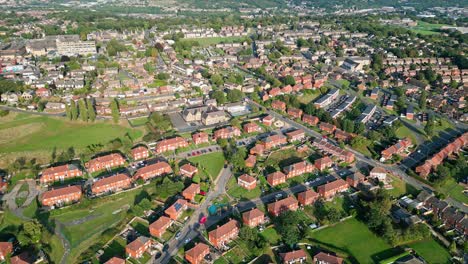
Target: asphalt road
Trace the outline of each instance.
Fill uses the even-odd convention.
[[[180,231],[180,237],[176,240],[174,236],[167,244],[167,249],[163,251],[163,254],[157,259],[152,263],[161,263],[163,264],[168,263],[171,257],[177,253],[178,249],[184,245],[184,241],[188,239],[191,240],[198,235],[199,221],[202,217],[207,216],[207,208],[211,205],[212,201],[225,192],[226,185],[232,175],[231,169],[229,167],[223,169],[214,184],[213,190],[208,193],[204,201],[195,211],[190,218],[184,225]]]
[[[399,177],[407,183],[411,185],[415,188],[419,190],[424,189],[433,191],[432,187],[417,180],[409,175],[397,165],[387,165],[367,157],[351,148],[346,148],[355,155],[357,161],[364,162],[374,167],[380,167],[384,168],[393,174]],[[269,114],[278,119],[294,127],[303,129],[307,133],[320,139],[322,136],[321,134],[307,127],[281,115],[273,111],[266,109],[259,104],[249,99],[249,103],[253,104],[261,109],[265,109]],[[462,203],[458,202],[451,198],[447,198],[446,201],[450,203],[452,206],[456,207],[462,211],[468,213],[468,207]],[[336,143],[335,141],[329,138],[330,142]]]

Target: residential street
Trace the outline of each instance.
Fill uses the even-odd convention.
[[[180,231],[180,236],[177,240],[174,236],[170,241],[167,242],[167,249],[163,251],[163,253],[160,258],[154,261],[154,263],[168,263],[171,257],[176,254],[178,249],[183,246],[186,239],[192,239],[198,235],[199,221],[203,216],[208,216],[207,209],[216,198],[221,195],[224,194],[226,185],[232,175],[231,169],[229,167],[221,170],[220,174],[214,184],[215,187],[206,195],[206,199],[204,201],[195,211],[190,218],[184,225],[184,226]]]

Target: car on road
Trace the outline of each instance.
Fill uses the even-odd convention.
[[[177,232],[179,233],[176,233],[175,238],[178,240],[180,238],[181,234],[181,232]]]
[[[283,197],[283,194],[279,193],[280,194],[276,194],[275,197],[277,199],[279,199]]]
[[[184,244],[187,244],[192,240],[188,238],[186,240],[185,238]]]

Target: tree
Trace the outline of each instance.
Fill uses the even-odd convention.
[[[23,223],[21,227],[18,235],[17,238],[20,244],[24,246],[35,244],[38,244],[40,240],[42,235],[43,229],[42,225],[36,220],[34,220],[27,222]]]
[[[70,120],[72,119],[72,115],[70,107],[68,104],[65,104],[65,109],[67,118]]]
[[[222,76],[218,74],[213,74],[210,79],[211,83],[214,85],[218,86],[222,86],[224,83]]]
[[[360,122],[356,123],[355,122],[355,127],[354,129],[355,133],[359,134],[363,134],[364,133],[366,128],[364,123]]]
[[[79,102],[79,113],[82,120],[83,121],[88,121],[88,113],[86,103],[84,100],[85,99],[80,99]]]
[[[226,103],[226,97],[223,91],[219,90],[217,90],[212,93],[211,97],[216,100],[218,105],[222,105],[222,104]]]
[[[119,106],[117,101],[115,98],[111,103],[111,107],[112,115],[114,123],[118,123],[120,116]]]
[[[429,118],[429,119],[426,124],[424,128],[424,130],[427,136],[429,137],[433,137],[435,133],[434,129],[435,129],[434,121]]]
[[[343,119],[342,124],[342,129],[347,132],[349,133],[353,133],[354,131],[354,122],[350,120],[346,119]]]
[[[233,102],[237,102],[243,99],[244,97],[244,93],[242,91],[235,89],[231,90],[230,89],[227,93],[227,100],[233,103]]]
[[[230,161],[234,168],[235,169],[239,171],[245,167],[245,159],[247,154],[247,150],[244,148],[239,148],[233,151],[235,152],[231,155],[231,157]]]
[[[172,129],[172,124],[170,120],[167,115],[163,115],[159,113],[155,112],[153,112],[150,116],[150,121],[154,128],[161,132],[166,132]]]
[[[275,225],[284,242],[291,246],[297,243],[302,237],[302,233],[299,229],[299,225],[301,221],[298,212],[293,212],[289,211],[281,214],[275,219]]]
[[[365,138],[361,136],[356,136],[358,137],[353,138],[350,143],[353,148],[361,148],[367,146],[367,142],[366,138]]]
[[[288,75],[284,77],[282,81],[284,85],[290,85],[292,86],[296,84],[296,82],[293,76],[289,75]]]
[[[94,122],[96,118],[96,114],[93,104],[91,100],[86,100],[87,106],[87,108],[89,119],[91,122]]]
[[[425,108],[426,110],[427,100],[427,91],[425,90],[423,90],[421,95],[420,98],[419,103],[419,107],[424,110]]]
[[[76,120],[78,117],[78,110],[76,106],[76,104],[74,100],[71,100],[70,104],[71,118],[72,120]]]

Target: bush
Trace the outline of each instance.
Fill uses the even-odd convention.
[[[11,112],[8,110],[4,110],[0,109],[0,117],[8,116],[7,115]]]

